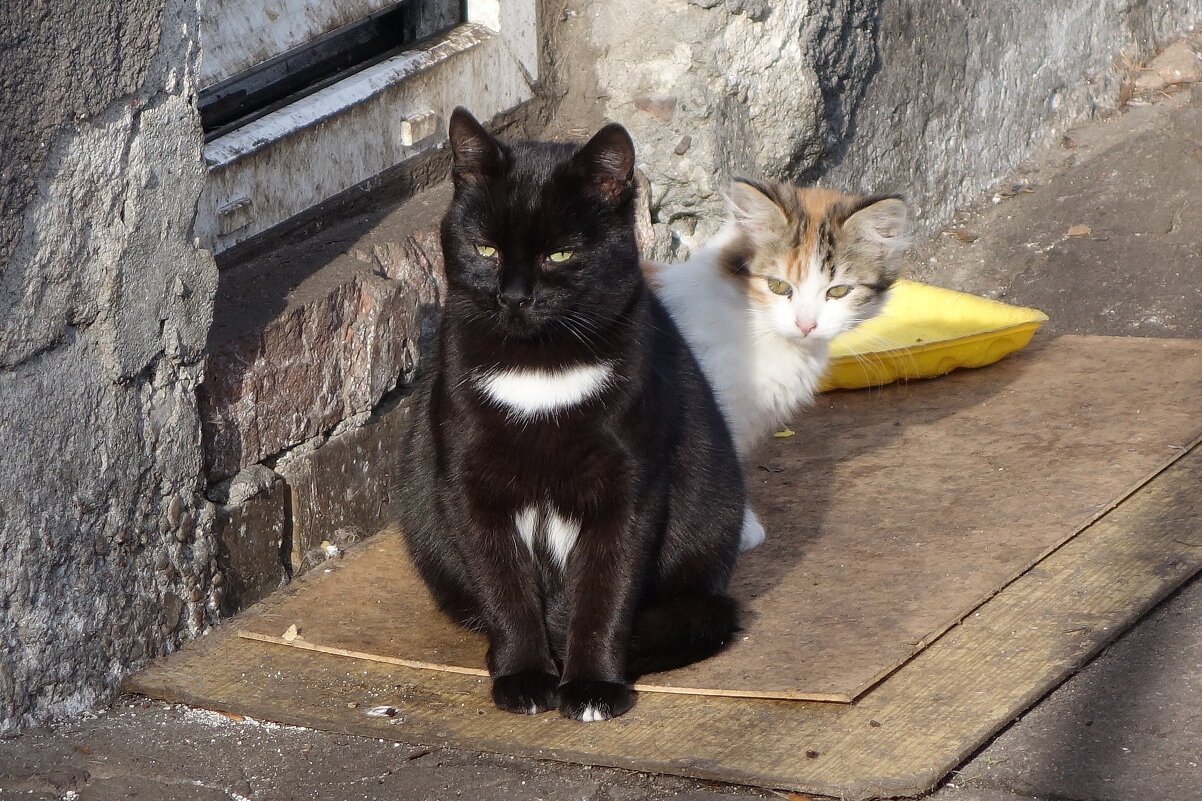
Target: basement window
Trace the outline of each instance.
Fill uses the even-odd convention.
[[[400,52],[464,21],[459,0],[402,0],[355,21],[338,27],[205,88],[199,93],[199,108],[206,141],[210,141]],[[256,49],[262,56],[265,36],[250,35],[227,42],[227,50],[241,43],[238,52],[242,61],[253,60]],[[277,12],[274,20],[265,14],[264,18],[273,28],[282,21]],[[336,21],[341,17],[330,7],[328,21]],[[285,31],[273,31],[276,41],[292,27],[285,26]],[[221,8],[228,10],[241,3],[226,2]],[[228,20],[224,29],[237,28]]]
[[[464,104],[483,120],[511,110],[532,97],[537,74],[537,0],[219,0],[207,0],[202,17],[199,108],[205,133],[204,156],[210,173],[198,210],[196,231],[202,245],[217,254],[443,143],[450,109]]]

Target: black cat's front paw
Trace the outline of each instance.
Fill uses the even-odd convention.
[[[494,702],[499,709],[520,714],[537,714],[556,708],[559,702],[558,691],[558,677],[539,671],[525,671],[519,673],[497,677],[493,680],[492,695]]]
[[[560,697],[559,708],[562,716],[586,722],[603,721],[622,715],[633,707],[635,698],[635,691],[626,684],[614,682],[582,680],[578,679],[567,682],[559,688]]]

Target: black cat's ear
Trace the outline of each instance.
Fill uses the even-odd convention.
[[[499,173],[505,159],[500,145],[484,128],[466,108],[456,107],[452,113],[449,124],[449,136],[453,157],[452,177],[457,188],[465,182],[481,182]]]
[[[611,203],[615,203],[626,193],[634,190],[635,146],[626,129],[618,123],[610,123],[599,130],[573,157],[573,163],[605,200]]]
[[[757,182],[736,176],[725,195],[731,220],[757,244],[768,244],[782,239],[787,236],[789,227],[788,218],[779,204],[771,195],[767,187]]]

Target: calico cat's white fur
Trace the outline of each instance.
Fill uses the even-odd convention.
[[[763,314],[753,309],[742,281],[734,280],[719,262],[727,232],[722,233],[690,261],[662,268],[658,293],[681,328],[716,391],[741,457],[745,457],[763,437],[780,427],[799,403],[812,397],[827,363],[828,339],[813,336],[802,338],[782,336],[771,331]]]
[[[689,261],[673,265],[644,264],[645,271],[702,365],[729,423],[740,457],[746,459],[762,440],[783,426],[800,405],[810,402],[828,365],[829,341],[879,311],[898,272],[900,255],[908,243],[907,208],[900,198],[851,196],[828,190],[738,179],[728,191],[728,219],[718,234]],[[755,514],[747,509],[741,543],[744,550],[758,546],[765,534]]]

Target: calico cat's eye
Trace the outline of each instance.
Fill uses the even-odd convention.
[[[828,289],[826,294],[828,298],[837,299],[842,298],[849,294],[852,288],[850,285],[837,285]]]
[[[486,245],[476,245],[475,250],[480,256],[491,259],[495,257],[497,253],[496,248]]]
[[[789,283],[783,280],[775,278],[765,278],[766,282],[770,290],[775,294],[788,297],[792,297],[793,289]]]
[[[568,261],[572,256],[574,252],[567,250],[554,252],[546,258],[553,263],[560,264]]]

